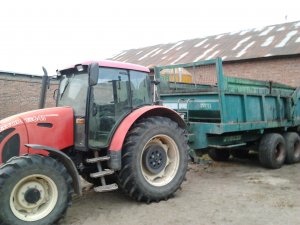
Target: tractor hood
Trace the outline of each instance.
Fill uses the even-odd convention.
[[[0,120],[0,164],[6,161],[13,156],[29,153],[32,150],[25,147],[25,144],[37,144],[51,147],[57,149],[63,149],[73,145],[74,141],[74,114],[72,108],[68,107],[57,107],[53,108],[40,109],[19,114]]]

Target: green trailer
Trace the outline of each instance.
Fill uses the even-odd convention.
[[[262,165],[269,168],[280,168],[284,162],[289,163],[295,163],[300,161],[300,138],[298,134],[300,122],[300,89],[270,81],[259,81],[227,76],[223,74],[222,60],[218,58],[212,60],[202,61],[186,64],[171,65],[154,67],[155,79],[160,81],[155,90],[156,101],[169,108],[176,110],[185,119],[189,136],[189,142],[192,152],[204,153],[208,152],[211,158],[218,161],[227,160],[231,154],[235,156],[245,156],[251,150],[257,151]],[[193,78],[193,83],[182,83],[179,79],[171,82],[168,75],[180,77],[180,71],[189,71]],[[215,76],[215,80],[208,76]]]

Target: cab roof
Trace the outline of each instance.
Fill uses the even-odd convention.
[[[87,65],[87,66],[93,63],[99,63],[97,64],[101,67],[106,67],[124,69],[133,70],[145,72],[149,73],[150,71],[148,68],[140,65],[128,63],[121,62],[108,60],[102,60],[98,61],[87,61],[68,67],[61,70],[64,70],[73,68],[78,65]],[[59,71],[61,71],[60,69]]]

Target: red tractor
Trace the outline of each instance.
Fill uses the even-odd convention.
[[[81,185],[79,175],[95,185],[94,191],[99,192],[109,191],[120,188],[132,198],[138,201],[157,202],[163,199],[168,199],[180,186],[184,179],[187,168],[188,154],[187,135],[185,131],[185,123],[176,112],[164,107],[152,104],[151,87],[148,68],[137,65],[108,61],[82,63],[57,72],[60,82],[56,100],[57,107],[37,110],[23,113],[9,117],[0,121],[0,224],[11,225],[47,225],[52,224],[61,218],[71,203],[73,193],[81,195]]]

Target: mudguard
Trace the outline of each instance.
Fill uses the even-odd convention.
[[[69,156],[67,155],[63,152],[59,150],[52,148],[48,146],[44,146],[35,144],[26,144],[25,146],[31,149],[31,152],[34,152],[36,150],[41,150],[45,151],[49,153],[49,157],[52,157],[60,161],[66,168],[68,172],[72,178],[73,182],[73,187],[76,194],[80,195],[82,194],[82,190],[81,185],[79,174],[77,170],[75,165]]]

